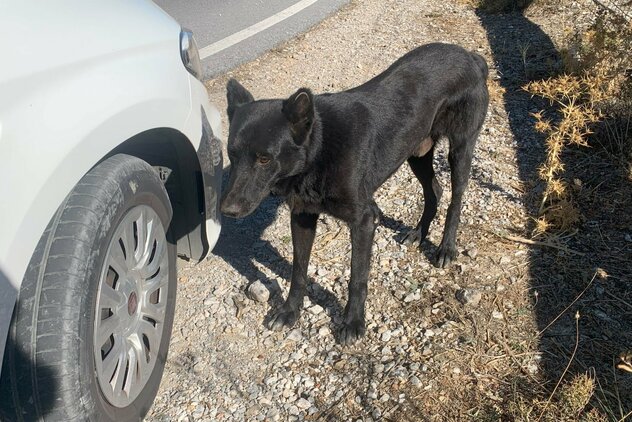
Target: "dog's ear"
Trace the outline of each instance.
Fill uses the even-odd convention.
[[[307,138],[311,130],[314,117],[314,101],[312,92],[306,88],[301,88],[283,102],[282,112],[290,123],[290,127],[295,141],[300,144]]]
[[[237,107],[250,102],[254,102],[254,98],[250,92],[245,88],[235,79],[231,78],[227,83],[227,101],[228,105],[227,110],[229,121],[231,120]]]

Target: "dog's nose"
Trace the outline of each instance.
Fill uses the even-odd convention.
[[[240,216],[241,214],[241,210],[238,204],[234,203],[227,203],[226,201],[222,201],[220,208],[221,212],[225,215],[229,217],[236,218]]]

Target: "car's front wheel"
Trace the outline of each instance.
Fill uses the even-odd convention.
[[[166,359],[174,313],[176,286],[176,258],[174,242],[168,237],[172,211],[167,194],[155,170],[145,162],[132,156],[118,154],[100,163],[82,178],[57,211],[39,242],[21,286],[5,354],[0,391],[2,414],[10,420],[85,420],[126,421],[139,420],[147,413],[157,392]]]

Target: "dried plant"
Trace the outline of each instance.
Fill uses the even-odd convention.
[[[530,83],[524,88],[529,92],[549,100],[557,115],[557,119],[547,118],[544,110],[534,114],[536,130],[546,135],[546,159],[539,168],[539,176],[545,183],[545,189],[540,204],[536,226],[536,234],[546,233],[552,228],[567,231],[580,220],[580,215],[572,201],[567,184],[563,179],[564,165],[561,154],[565,148],[572,145],[587,146],[587,137],[592,133],[591,126],[600,120],[602,116],[596,104],[603,100],[604,92],[603,87],[606,80],[601,75],[589,76],[577,76],[565,74],[554,78]]]

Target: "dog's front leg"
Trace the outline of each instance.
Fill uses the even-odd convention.
[[[293,247],[293,264],[290,290],[286,301],[276,313],[271,318],[269,324],[269,328],[275,330],[279,330],[286,326],[291,327],[298,319],[306,291],[307,281],[307,270],[316,229],[318,214],[298,213],[300,214],[291,213],[291,228]]]
[[[340,343],[344,345],[350,345],[365,335],[365,303],[367,295],[367,283],[370,270],[371,253],[375,230],[379,221],[379,211],[376,206],[369,206],[365,211],[360,219],[350,227],[351,233],[352,248],[351,277],[348,290],[348,301],[345,309],[343,326],[340,336]]]

